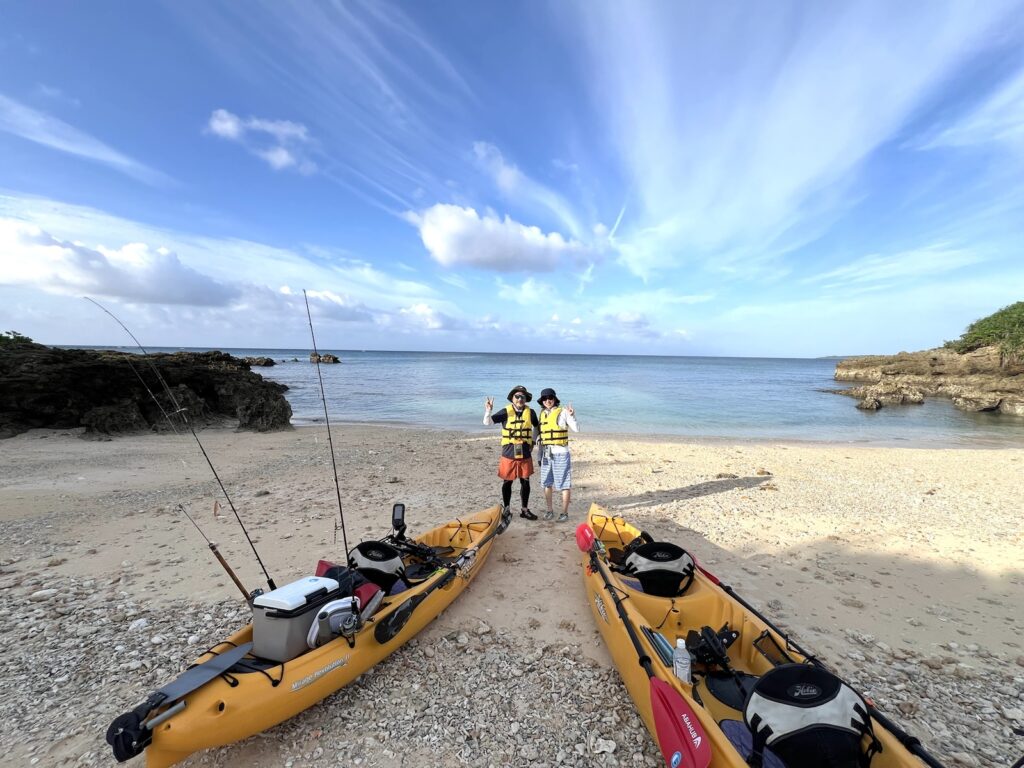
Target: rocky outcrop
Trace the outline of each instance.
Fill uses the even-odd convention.
[[[984,347],[974,351],[962,354],[943,348],[891,356],[872,356],[849,358],[838,363],[834,377],[837,381],[865,382],[861,385],[843,390],[829,390],[859,399],[858,408],[872,410],[888,405],[923,402],[924,397],[949,397],[957,408],[968,411],[997,411],[1024,417],[1024,362],[1004,359],[997,347]]]
[[[318,354],[314,352],[310,354],[310,362],[313,363],[335,364],[340,363],[340,359],[336,356],[330,353]]]
[[[252,367],[270,367],[276,365],[276,361],[272,358],[260,356],[261,357],[246,357],[241,360]]]
[[[176,419],[179,427],[184,426],[182,415],[176,415],[172,398],[184,410],[192,424],[201,425],[236,420],[238,429],[262,431],[290,428],[291,408],[284,396],[287,386],[265,380],[249,370],[248,364],[223,352],[156,354],[143,356],[119,352],[52,348],[28,342],[0,349],[0,437],[9,437],[32,428],[86,428],[86,434],[113,434],[170,428],[165,413]]]

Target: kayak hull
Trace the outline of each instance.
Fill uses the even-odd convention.
[[[776,665],[753,644],[756,639],[764,638],[757,644],[771,655],[784,654],[785,662],[808,662],[807,658],[790,646],[786,639],[728,593],[727,588],[698,568],[692,584],[682,596],[670,598],[645,594],[633,579],[609,570],[609,575],[645,651],[650,658],[655,676],[670,685],[695,712],[711,748],[713,768],[745,768],[747,764],[718,724],[725,718],[742,720],[742,706],[724,704],[709,693],[705,683],[697,677],[692,685],[675,676],[670,658],[663,659],[651,637],[656,631],[672,647],[690,631],[709,626],[717,630],[727,625],[741,634],[728,651],[731,667],[743,673],[760,677]],[[601,575],[591,570],[589,554],[584,552],[581,563],[586,595],[596,625],[644,724],[657,744],[657,734],[651,700],[651,685]],[[587,520],[597,539],[607,550],[622,549],[640,534],[640,530],[595,504],[591,508]],[[926,764],[909,752],[895,737],[875,722],[875,733],[884,748],[871,762],[872,768],[921,768]]]
[[[356,634],[353,647],[341,636],[286,663],[269,666],[262,672],[233,673],[219,677],[184,698],[185,708],[157,726],[145,751],[147,768],[165,768],[180,762],[196,751],[227,745],[268,729],[303,711],[352,682],[410,640],[448,606],[467,587],[486,560],[494,541],[493,536],[481,546],[477,543],[494,532],[501,520],[499,506],[449,523],[416,538],[419,543],[454,548],[451,558],[475,549],[477,554],[442,586],[431,589],[448,571],[441,571],[401,593],[387,597],[378,612]],[[374,638],[374,628],[391,614],[425,593],[400,631],[382,644]],[[197,659],[200,664],[218,653],[252,640],[251,623]]]

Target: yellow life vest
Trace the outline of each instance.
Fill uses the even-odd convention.
[[[522,413],[517,413],[511,404],[506,409],[506,419],[502,428],[502,434],[501,445],[528,443],[532,441],[533,425],[530,407],[524,407]]]
[[[558,421],[562,408],[557,407],[548,411],[541,411],[540,416],[540,425],[541,437],[545,445],[549,445],[568,446],[568,429],[559,426]]]

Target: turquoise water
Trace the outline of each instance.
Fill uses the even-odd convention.
[[[929,400],[923,405],[884,408],[876,412],[859,412],[853,399],[818,390],[843,386],[833,381],[835,359],[720,358],[343,351],[330,349],[343,363],[320,366],[332,423],[379,422],[481,432],[492,430],[481,425],[484,397],[494,395],[496,408],[506,404],[506,395],[514,385],[523,384],[536,396],[543,387],[555,387],[563,404],[573,403],[582,428],[589,432],[722,438],[742,438],[938,446],[1024,446],[1024,419],[996,414],[970,414],[958,410],[945,400]],[[287,384],[295,424],[323,423],[323,413],[316,366],[308,362],[309,350],[225,349],[238,356],[267,356],[279,361],[275,367],[253,369],[264,377]]]

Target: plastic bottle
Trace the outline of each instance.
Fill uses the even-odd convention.
[[[689,651],[686,647],[684,638],[678,638],[673,654],[673,667],[675,675],[681,680],[688,684],[692,684],[691,675],[691,659]]]

